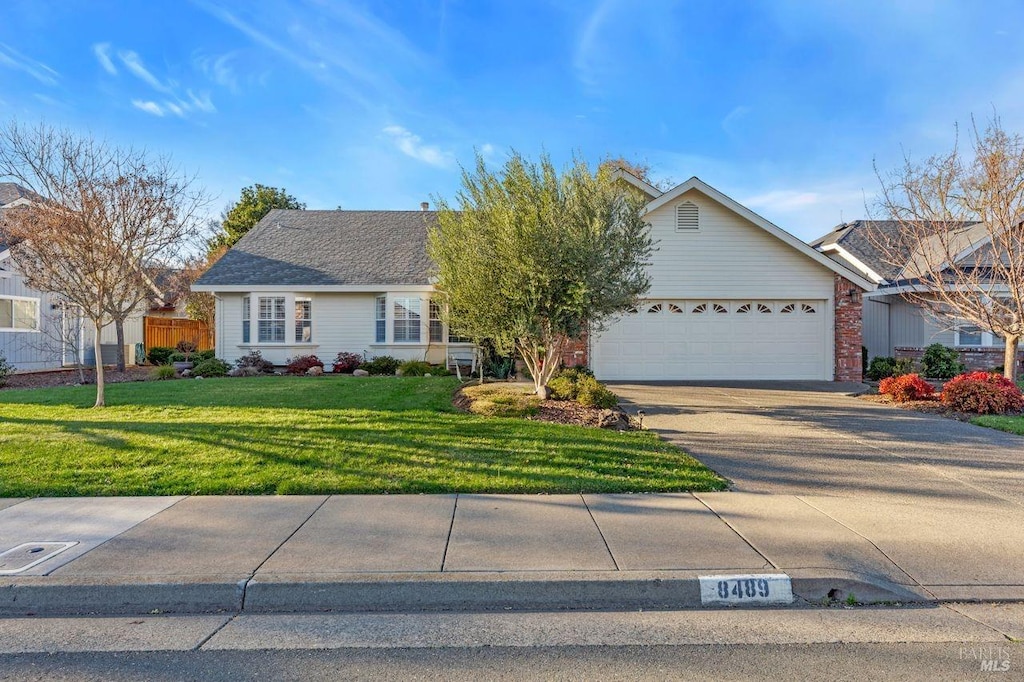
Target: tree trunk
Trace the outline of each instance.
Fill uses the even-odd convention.
[[[1004,376],[1014,382],[1017,380],[1017,355],[1020,338],[1015,336],[1006,336],[1005,341],[1004,370]]]
[[[124,321],[119,319],[115,321],[115,325],[117,348],[117,352],[116,356],[117,360],[116,364],[118,372],[125,372],[126,368],[124,336]]]
[[[105,407],[105,394],[104,371],[102,359],[101,344],[101,336],[102,322],[98,320],[93,321],[95,333],[94,341],[95,363],[96,391],[96,401],[94,407]]]

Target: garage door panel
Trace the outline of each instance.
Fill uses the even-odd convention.
[[[593,369],[601,379],[825,379],[829,373],[825,355],[828,349],[825,320],[826,301],[715,301],[662,300],[648,302],[639,307],[640,312],[622,317],[593,341]]]

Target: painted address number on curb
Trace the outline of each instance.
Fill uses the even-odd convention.
[[[786,604],[792,603],[793,599],[791,580],[789,576],[782,574],[757,574],[745,575],[730,575],[703,576],[699,578],[701,590],[701,601],[703,605],[741,605]]]

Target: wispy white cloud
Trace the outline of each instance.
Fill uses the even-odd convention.
[[[217,111],[209,93],[204,91],[197,92],[191,89],[183,89],[177,81],[170,78],[162,79],[147,67],[142,57],[133,50],[118,50],[115,55],[122,66],[136,78],[161,96],[154,99],[144,97],[131,99],[131,103],[136,109],[155,116],[162,117],[170,114],[183,119],[196,112],[213,113]],[[112,75],[116,75],[120,72],[111,58],[114,48],[108,43],[99,43],[93,46],[93,52],[103,68]]]
[[[221,55],[209,55],[198,52],[193,58],[193,65],[213,82],[227,89],[233,93],[238,93],[240,89],[238,76],[233,67],[232,63],[236,58],[237,52],[229,52]]]
[[[745,105],[739,105],[732,109],[721,121],[721,128],[727,133],[734,135],[738,133],[743,120],[751,113],[752,108]]]
[[[157,91],[166,94],[173,94],[173,84],[166,84],[156,77],[152,72],[148,70],[140,56],[135,52],[130,50],[118,51],[118,57],[124,66],[134,75],[142,81]]]
[[[454,162],[454,157],[450,152],[444,151],[435,145],[424,144],[420,137],[403,127],[396,125],[391,125],[384,128],[382,132],[391,137],[396,147],[407,156],[427,164],[440,168],[450,168]]]
[[[166,114],[164,110],[158,103],[152,101],[132,100],[132,105],[136,108],[142,111],[155,116],[162,117]]]
[[[103,69],[108,73],[112,75],[117,75],[118,71],[111,57],[111,43],[97,43],[92,46],[93,52],[97,60]]]
[[[600,85],[600,79],[599,70],[606,56],[614,52],[601,38],[601,33],[617,0],[603,0],[597,4],[584,23],[575,47],[573,58],[573,67],[579,80],[588,88],[595,89]]]
[[[0,42],[0,65],[15,70],[25,73],[41,83],[50,86],[56,86],[60,76],[58,72],[42,62],[32,59],[6,44]]]

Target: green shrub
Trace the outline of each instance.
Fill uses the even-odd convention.
[[[15,372],[15,367],[9,363],[7,361],[4,355],[0,352],[0,387],[6,384],[8,377]]]
[[[180,352],[172,352],[168,358],[169,363],[184,362],[189,361],[184,353]]]
[[[551,391],[551,397],[555,400],[577,400],[579,395],[580,387],[583,382],[594,379],[593,372],[585,366],[580,366],[562,369],[548,383],[548,387]]]
[[[430,374],[435,377],[444,377],[451,376],[452,372],[443,365],[432,365],[430,370]]]
[[[548,387],[551,392],[551,399],[556,400],[576,400],[578,396],[578,383],[569,377],[563,376],[557,376],[548,381]]]
[[[578,395],[577,400],[579,404],[585,407],[608,409],[615,408],[618,404],[618,398],[612,391],[592,377],[587,377],[578,382]]]
[[[870,380],[879,381],[886,378],[906,375],[914,372],[914,360],[911,358],[897,358],[882,356],[876,356],[869,364],[865,373],[865,377]]]
[[[398,369],[402,376],[424,376],[425,374],[432,373],[432,369],[433,369],[429,363],[423,361],[409,360],[401,364]]]
[[[215,350],[211,349],[197,352],[193,356],[194,361],[199,362],[216,358]]]
[[[175,349],[167,347],[154,347],[149,350],[147,358],[150,363],[154,365],[164,365],[169,364],[171,355],[175,353]]]
[[[922,363],[925,375],[931,378],[948,379],[958,375],[965,371],[965,366],[960,360],[959,354],[955,349],[947,347],[939,343],[935,343],[926,348],[922,358]]]
[[[226,376],[230,368],[228,364],[221,360],[214,358],[210,358],[202,361],[196,364],[192,370],[192,376],[202,376],[206,378]]]
[[[370,361],[360,364],[359,369],[363,369],[372,375],[394,375],[403,362],[391,356],[384,355],[375,357]]]
[[[173,366],[166,364],[158,365],[151,370],[151,376],[153,379],[160,380],[173,379],[177,377],[177,372]]]

